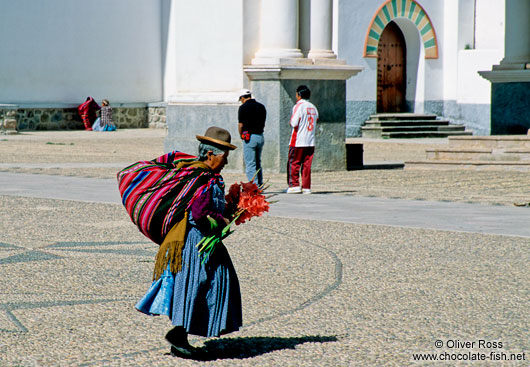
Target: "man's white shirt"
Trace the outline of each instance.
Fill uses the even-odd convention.
[[[293,128],[291,135],[290,146],[299,147],[308,147],[315,146],[315,130],[318,117],[318,111],[314,105],[310,102],[308,100],[300,99],[295,105],[292,110],[292,115],[290,120],[290,124]]]

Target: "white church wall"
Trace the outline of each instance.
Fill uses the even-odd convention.
[[[475,0],[474,12],[474,18],[468,19],[469,24],[474,19],[473,49],[468,49],[460,50],[458,54],[458,85],[457,102],[464,104],[489,104],[491,100],[491,83],[479,75],[478,71],[491,69],[492,65],[499,64],[503,57],[504,53],[504,34],[505,6],[504,1],[492,0]],[[461,28],[466,25],[460,24]]]
[[[499,50],[465,50],[459,52],[458,67],[458,90],[457,103],[489,104],[491,100],[491,83],[479,75],[478,71],[491,69],[492,65],[498,64],[503,57],[503,51]]]
[[[18,0],[0,2],[0,44],[2,56],[0,60],[0,102],[32,105],[39,104],[58,106],[81,103],[89,94],[97,99],[108,98],[111,102],[153,102],[162,100],[162,90],[160,30],[160,1],[156,0],[147,2],[142,0],[58,0],[48,1]]]
[[[493,0],[477,0],[473,2],[468,0],[461,3],[459,8],[458,41],[459,50],[457,56],[456,95],[454,99],[450,98],[446,103],[444,110],[445,115],[453,122],[462,123],[476,135],[490,135],[490,123],[491,83],[480,76],[477,71],[491,69],[493,64],[498,64],[503,57],[504,41],[504,2]]]
[[[469,49],[473,49],[475,46],[475,6],[476,0],[460,0],[458,8],[458,50]]]
[[[363,67],[363,71],[351,79],[346,82],[346,111],[347,117],[346,130],[346,136],[356,136],[360,135],[360,126],[368,119],[369,115],[375,113],[376,105],[376,87],[377,59],[373,58],[363,58],[363,51],[366,31],[369,26],[372,17],[380,5],[378,2],[364,1],[340,0],[338,4],[338,25],[337,54],[339,59],[345,59],[348,64],[353,65],[359,65]]]
[[[442,34],[439,45],[441,45],[443,66],[443,94],[442,99],[445,101],[456,100],[457,92],[458,48],[458,12],[459,4],[458,0],[444,0],[443,5],[442,14],[444,14],[443,25],[443,31],[438,34]]]
[[[359,65],[364,67],[363,71],[347,82],[347,100],[364,101],[375,101],[376,95],[376,83],[373,82],[377,71],[377,60],[373,58],[363,58],[363,51],[366,32],[370,24],[371,19],[381,4],[377,2],[343,0],[339,2],[339,16],[338,25],[339,29],[338,44],[338,58],[346,60],[349,65]]]
[[[475,13],[469,14],[469,3],[466,9],[459,8],[465,14],[460,14],[459,31],[459,45],[457,71],[457,94],[456,99],[458,103],[464,103],[489,104],[491,100],[491,83],[479,75],[477,71],[491,69],[493,65],[498,64],[503,57],[504,49],[504,2],[496,0],[476,0],[474,8]],[[469,41],[469,23],[474,24],[473,33],[473,41]]]
[[[422,4],[429,14],[433,23],[437,28],[439,52],[439,61],[426,63],[426,82],[425,111],[440,114],[454,123],[461,123],[478,135],[485,135],[489,133],[490,111],[489,113],[490,85],[477,74],[477,70],[484,70],[484,65],[489,65],[486,69],[491,68],[491,64],[499,55],[497,51],[472,50],[481,45],[479,31],[482,27],[484,9],[475,13],[475,5],[473,1],[467,0],[446,0],[437,7],[428,8],[428,1]],[[431,81],[438,82],[439,88],[433,88]],[[480,8],[480,0],[475,4]]]
[[[504,50],[504,37],[505,7],[505,2],[497,0],[476,0],[476,10],[475,49],[487,49]]]
[[[175,28],[173,32],[175,54],[174,61],[175,77],[173,86],[166,86],[166,90],[172,90],[173,94],[165,95],[168,102],[166,113],[168,132],[164,145],[166,151],[175,149],[195,154],[198,144],[194,136],[203,134],[209,126],[215,125],[230,130],[233,144],[239,144],[237,125],[237,113],[239,105],[237,99],[237,90],[249,85],[243,70],[243,64],[250,61],[257,46],[256,41],[259,30],[258,25],[252,22],[259,19],[259,0],[228,0],[224,1],[212,0],[193,1],[187,0],[171,0],[175,8],[174,22]],[[243,166],[243,156],[239,148],[230,158],[226,169],[240,171]]]
[[[460,123],[465,125],[468,130],[472,130],[474,135],[490,135],[490,117],[491,83],[479,76],[478,71],[482,70],[486,70],[501,60],[503,56],[503,52],[498,50],[460,50],[458,58],[457,93],[456,101],[447,101],[445,108],[445,117],[449,118],[453,123]]]
[[[167,86],[166,90],[174,91],[176,95],[165,96],[169,102],[187,100],[188,96],[196,95],[198,100],[202,99],[201,94],[214,94],[241,89],[244,77],[242,67],[244,58],[243,49],[243,2],[234,0],[221,2],[214,0],[195,1],[183,0],[173,0],[175,25],[174,34],[169,35],[174,38],[176,53],[174,63],[175,75],[174,86]]]

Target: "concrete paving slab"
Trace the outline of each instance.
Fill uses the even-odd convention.
[[[515,236],[530,237],[530,212],[529,208],[447,202],[378,198],[370,197],[331,195],[326,194],[298,195],[279,194],[276,198],[277,202],[271,206],[270,216],[306,219],[409,227]],[[105,203],[121,203],[116,181],[111,179],[100,179],[0,172],[0,195],[9,195]]]
[[[72,162],[36,163],[18,162],[16,163],[0,163],[0,169],[23,168],[33,169],[54,168],[60,168],[64,169],[75,168],[113,168],[120,169],[129,165],[131,162],[115,163],[93,162]]]
[[[41,198],[107,203],[120,203],[121,201],[117,185],[117,181],[112,179],[100,179],[75,177],[16,173],[0,172],[0,195],[8,195]]]
[[[279,196],[278,202],[271,206],[270,215],[281,216],[318,220],[397,226],[468,232],[530,237],[530,209],[523,207],[514,207],[450,202],[392,199],[369,197],[329,195],[291,195],[283,194]]]

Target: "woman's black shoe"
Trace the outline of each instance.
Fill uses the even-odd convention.
[[[171,356],[176,357],[187,359],[191,359],[201,361],[207,361],[211,360],[211,356],[204,348],[200,348],[190,347],[190,349],[182,348],[176,348],[173,346],[171,346]]]
[[[172,347],[172,355],[174,349],[179,353],[188,357],[192,355],[194,348],[188,343],[186,330],[182,327],[179,326],[172,329],[166,334],[165,338]]]
[[[192,358],[196,355],[195,350],[196,349],[190,346],[189,348],[183,347],[176,347],[172,345],[171,348],[171,356],[176,357],[185,358],[187,359]]]

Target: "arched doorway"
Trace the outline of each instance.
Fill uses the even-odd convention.
[[[404,36],[396,22],[390,21],[384,29],[379,40],[377,50],[377,113],[407,112],[406,99],[406,45]]]

